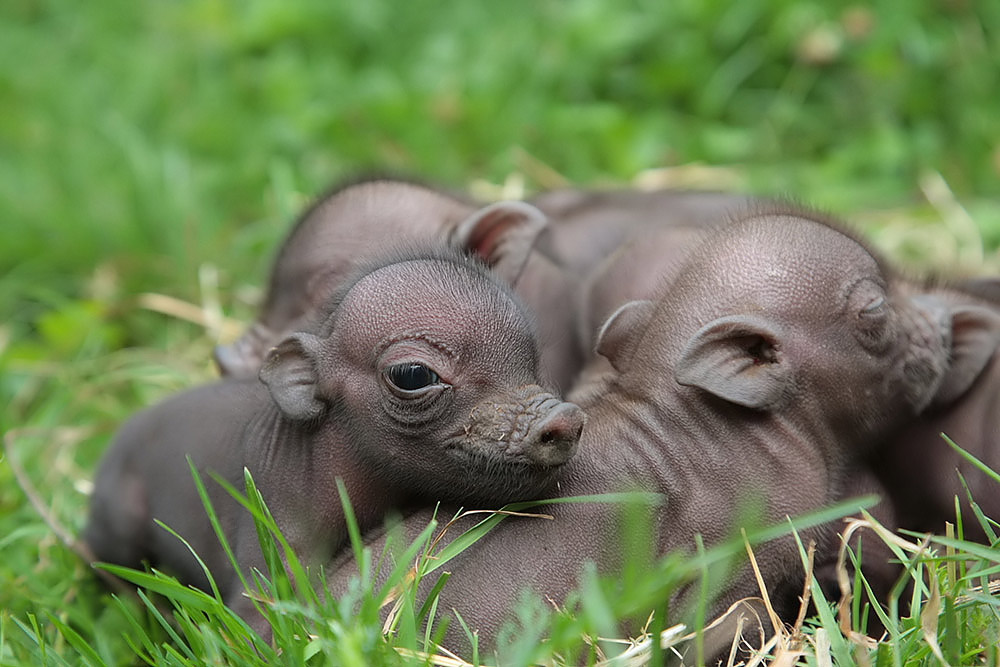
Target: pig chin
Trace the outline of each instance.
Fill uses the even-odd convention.
[[[487,452],[469,448],[465,442],[446,449],[446,455],[454,468],[453,484],[442,490],[442,496],[446,496],[467,506],[472,503],[495,508],[512,502],[536,499],[553,486],[564,464],[544,465],[537,463],[522,452]]]

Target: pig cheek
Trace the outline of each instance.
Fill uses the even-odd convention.
[[[905,353],[899,363],[899,373],[902,391],[896,392],[904,398],[907,407],[915,414],[921,412],[930,402],[947,369],[949,354],[945,344],[943,333],[926,318],[919,317],[909,329],[908,339],[904,341]]]

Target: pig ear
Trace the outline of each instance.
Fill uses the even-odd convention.
[[[981,299],[995,303],[1000,305],[1000,278],[992,277],[978,277],[964,280],[957,283],[956,287],[960,292],[972,295]]]
[[[682,352],[674,371],[676,381],[681,385],[697,387],[729,402],[759,410],[779,409],[794,389],[793,374],[788,362],[778,351],[779,336],[766,319],[750,316],[728,316],[713,321],[694,334]]]
[[[1000,345],[1000,315],[989,308],[974,306],[956,307],[952,312],[952,349],[949,367],[932,400],[932,405],[939,407],[949,405],[965,393],[984,370]]]
[[[541,211],[528,203],[516,201],[502,201],[480,209],[457,226],[452,240],[459,246],[482,259],[496,273],[511,285],[515,284],[541,231],[547,224],[547,219]]]
[[[267,387],[273,399],[287,418],[298,421],[312,420],[320,416],[326,406],[317,396],[318,377],[316,360],[319,347],[319,339],[309,334],[297,333],[289,336],[269,350],[259,373],[259,378]]]
[[[213,356],[220,373],[224,377],[231,377],[239,379],[252,378],[259,370],[266,345],[274,336],[269,328],[259,322],[254,322],[251,326],[239,339],[228,345],[217,345],[214,350]]]
[[[624,372],[624,362],[631,357],[631,352],[637,339],[642,335],[654,310],[654,303],[647,300],[635,300],[623,305],[610,315],[597,333],[596,352],[609,360],[614,368],[620,372]]]

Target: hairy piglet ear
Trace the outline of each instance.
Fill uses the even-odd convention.
[[[962,306],[954,309],[951,314],[952,326],[952,348],[949,366],[931,402],[931,406],[940,407],[949,405],[963,395],[981,374],[1000,346],[1000,314],[988,308],[976,306]]]
[[[624,304],[608,317],[598,332],[595,348],[597,353],[608,359],[616,370],[623,373],[626,360],[630,358],[636,341],[642,336],[654,310],[654,302],[647,300],[635,300]]]
[[[501,201],[480,209],[458,225],[454,233],[453,242],[482,259],[497,274],[511,285],[515,284],[541,231],[548,223],[544,214],[532,205],[518,201]]]
[[[675,380],[681,385],[697,387],[729,402],[757,410],[773,410],[781,407],[794,389],[793,371],[777,349],[779,336],[768,321],[762,318],[749,316],[727,316],[713,321],[694,334],[683,350],[674,370]]]
[[[316,395],[318,380],[316,361],[316,354],[319,348],[319,339],[310,334],[296,333],[289,336],[269,350],[259,374],[259,378],[267,387],[273,399],[287,418],[297,421],[305,421],[315,419],[323,413],[326,405]]]
[[[213,357],[221,376],[239,379],[246,379],[254,377],[259,371],[266,346],[273,335],[269,328],[259,322],[254,322],[251,326],[239,339],[228,345],[217,345],[214,350]]]

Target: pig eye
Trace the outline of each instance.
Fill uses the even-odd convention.
[[[403,363],[388,367],[384,373],[388,381],[397,388],[404,391],[415,391],[439,383],[440,379],[438,374],[423,364],[413,363]]]
[[[880,315],[885,310],[886,304],[884,297],[878,296],[870,301],[867,305],[863,306],[859,313],[859,316],[864,317],[870,317]]]
[[[870,279],[865,279],[858,282],[851,291],[848,303],[855,320],[854,334],[861,345],[874,354],[886,349],[893,339],[894,331],[892,312],[885,290],[881,285]]]

